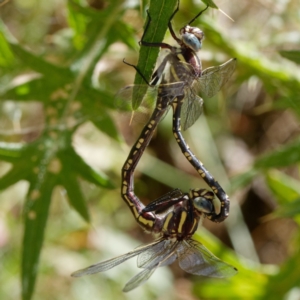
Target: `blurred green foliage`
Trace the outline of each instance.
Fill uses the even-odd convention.
[[[227,190],[232,199],[231,215],[224,224],[211,224],[206,221],[196,237],[216,255],[239,269],[239,274],[228,280],[214,280],[190,276],[173,267],[173,277],[167,268],[157,271],[147,284],[128,294],[121,294],[122,285],[136,272],[133,262],[106,273],[82,279],[73,279],[69,277],[72,272],[102,259],[125,253],[139,243],[129,239],[130,235],[144,242],[152,240],[139,229],[119,195],[120,168],[129,151],[123,140],[133,141],[128,125],[114,107],[114,95],[121,87],[134,81],[134,70],[121,63],[123,58],[132,63],[137,62],[138,44],[146,17],[147,1],[96,0],[44,1],[15,1],[0,2],[0,137],[0,167],[1,211],[0,215],[1,299],[131,299],[135,297],[142,299],[298,299],[300,294],[299,250],[300,246],[299,134],[300,98],[299,44],[300,40],[299,6],[296,0],[263,3],[250,1],[214,2],[236,21],[231,21],[218,10],[210,9],[193,24],[204,30],[206,38],[200,56],[205,67],[220,64],[232,57],[238,58],[237,70],[225,92],[205,102],[205,115],[185,134],[190,146]],[[146,153],[138,169],[136,180],[136,192],[144,202],[153,200],[172,188],[189,189],[203,184],[186,163],[172,138],[171,121],[165,117],[151,146],[151,155]],[[166,31],[168,19],[177,2],[152,0],[150,6],[152,20],[146,40],[161,42]],[[181,0],[179,12],[173,22],[176,29],[180,28],[205,6],[198,1]],[[159,51],[142,46],[137,64],[149,79]],[[166,41],[174,44],[167,31]],[[92,223],[92,228],[87,227],[85,221]],[[21,286],[17,275],[21,273]],[[203,1],[212,5],[213,1]]]

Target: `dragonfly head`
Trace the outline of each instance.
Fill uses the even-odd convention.
[[[182,37],[182,41],[185,46],[191,49],[196,52],[198,52],[202,47],[202,41],[204,38],[204,34],[199,28],[195,27],[190,27],[192,26],[187,25],[180,30],[180,34]]]
[[[194,207],[199,213],[203,213],[210,214],[214,212],[214,204],[213,206],[214,193],[205,189],[192,189],[190,192],[190,199],[192,199],[192,202]]]

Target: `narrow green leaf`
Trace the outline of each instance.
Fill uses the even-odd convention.
[[[278,199],[281,204],[283,204],[287,202],[292,202],[296,199],[300,197],[300,188],[299,181],[294,179],[291,177],[283,173],[276,170],[272,170],[267,173],[266,180],[267,184],[274,194]]]
[[[73,74],[69,69],[57,66],[46,61],[42,58],[26,50],[22,47],[16,43],[10,43],[10,47],[13,52],[15,55],[17,57],[23,62],[27,64],[31,69],[48,76],[57,80],[60,80],[65,82],[67,81],[71,81],[73,77]]]
[[[51,100],[52,93],[56,90],[61,88],[63,83],[58,80],[56,81],[51,80],[47,77],[37,78],[32,78],[28,77],[28,81],[24,82],[20,84],[8,87],[5,92],[1,96],[2,99],[12,99],[15,101],[39,101],[47,103]]]
[[[267,284],[264,289],[264,295],[259,299],[284,299],[289,291],[300,287],[299,279],[300,277],[300,267],[299,269],[300,261],[300,248],[296,246],[294,255],[290,257],[287,262],[283,264],[279,273],[273,276],[270,276]]]
[[[110,116],[103,111],[102,111],[101,115],[97,118],[96,119],[92,119],[92,121],[97,128],[108,135],[109,136],[118,141],[121,141],[120,136],[116,127],[113,121]]]
[[[284,97],[284,96],[277,100],[276,101],[273,105],[273,108],[282,110],[287,108],[291,108],[297,115],[299,120],[300,116],[300,107],[299,103],[298,96],[289,95],[288,97]],[[296,93],[298,92],[296,91],[295,91]]]
[[[72,169],[77,171],[84,179],[97,185],[106,188],[114,188],[114,185],[107,176],[103,173],[99,171],[96,171],[92,168],[76,153],[74,149],[70,148],[62,154],[60,154],[60,156],[66,165],[72,166]]]
[[[21,180],[27,177],[28,172],[29,174],[29,169],[26,163],[19,162],[19,164],[14,165],[11,170],[8,171],[5,175],[0,178],[0,190],[3,190],[7,188]]]
[[[150,2],[149,13],[151,18],[151,22],[146,33],[145,32],[144,41],[151,43],[158,43],[162,42],[167,29],[169,20],[177,4],[177,0],[153,0]],[[141,46],[137,67],[139,71],[143,74],[147,81],[150,81],[160,48],[158,47],[153,47]],[[144,89],[138,89],[134,92],[132,102],[132,106],[135,111],[140,105],[147,88]],[[143,79],[137,72],[134,83],[137,84],[145,84]],[[148,18],[147,17],[144,28],[148,22]]]
[[[217,9],[218,9],[218,6],[211,0],[201,0],[203,3],[212,8]]]
[[[83,6],[81,5],[82,1],[78,0],[68,0],[68,10],[71,10],[72,14],[76,15],[76,16],[80,15],[91,18],[98,18],[105,17],[106,11],[105,12],[103,11],[96,10],[88,6]]]
[[[289,51],[279,51],[280,55],[298,64],[300,64],[300,50],[293,50]]]
[[[300,215],[300,198],[290,203],[281,204],[271,215],[278,218],[292,218],[299,217]]]
[[[108,37],[110,37],[110,30],[121,16],[122,13],[121,8],[120,1],[116,1],[112,4],[105,10],[105,14],[101,14],[95,18],[89,27],[89,38],[83,48],[78,54],[71,68],[78,73],[80,78],[88,77],[87,74],[91,73],[96,63],[100,59],[112,40]]]
[[[90,19],[90,17],[85,14],[82,13],[83,8],[74,1],[69,0],[68,3],[68,15],[67,19],[70,27],[74,30],[74,35],[73,42],[75,46],[75,48],[80,49],[84,46],[84,41],[85,43],[86,38],[85,34],[87,25]],[[87,7],[86,9],[83,11],[87,11]]]
[[[84,84],[81,88],[79,92],[79,98],[83,100],[84,105],[83,109],[87,111],[90,111],[89,107],[86,107],[85,104],[86,104],[93,107],[94,108],[97,104],[97,108],[100,108],[100,106],[105,106],[112,109],[116,109],[114,102],[114,95],[104,90],[94,89]],[[96,113],[98,113],[98,111],[94,109],[92,116]]]
[[[6,161],[10,161],[15,158],[21,157],[21,156],[26,148],[26,147],[24,144],[20,143],[14,143],[0,142],[0,157],[1,159]]]
[[[292,143],[285,146],[284,146],[268,155],[266,155],[258,159],[255,163],[255,167],[258,168],[262,168],[281,167],[288,166],[292,164],[294,164],[300,161],[300,140],[296,140],[296,141]]]
[[[1,31],[0,33],[0,66],[3,67],[10,67],[14,65],[14,57],[13,53],[10,48],[9,44],[6,40],[3,33]]]
[[[115,39],[116,40],[120,40],[130,48],[135,50],[138,49],[138,43],[137,45],[136,40],[134,37],[134,31],[132,27],[125,23],[120,20],[117,22],[116,22],[111,30],[111,34]]]
[[[72,172],[66,172],[66,170],[62,170],[60,178],[61,178],[61,183],[66,189],[68,196],[70,204],[88,223],[90,219],[86,202],[84,199],[83,195],[79,186],[79,183],[74,173]]]
[[[257,175],[258,171],[254,169],[250,169],[250,170],[239,175],[237,175],[231,178],[231,191],[236,191],[236,190],[245,186],[251,182],[254,176],[255,177]]]
[[[42,247],[50,203],[52,192],[55,185],[55,177],[48,173],[41,179],[43,180],[31,184],[27,197],[24,210],[25,227],[23,240],[22,263],[22,300],[31,300],[38,271],[38,266],[39,258]]]

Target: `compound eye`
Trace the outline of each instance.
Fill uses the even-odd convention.
[[[191,49],[196,52],[200,50],[202,46],[202,41],[204,38],[204,34],[200,29],[196,27],[192,27],[188,25],[184,27],[180,30],[181,37],[182,35],[182,40],[185,45]]]
[[[214,212],[214,208],[212,202],[203,197],[198,197],[193,199],[193,204],[196,209],[200,212],[208,213],[209,214]]]
[[[190,33],[194,34],[201,42],[204,38],[204,34],[199,28],[195,27],[191,27],[191,29]]]
[[[187,33],[182,34],[182,40],[185,45],[193,50],[193,51],[197,52],[202,48],[202,44],[201,40],[198,39],[194,34],[185,32]]]

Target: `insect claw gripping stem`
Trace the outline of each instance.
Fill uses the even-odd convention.
[[[203,12],[207,10],[209,6],[207,4],[206,8],[199,12],[188,24],[188,25],[192,25],[190,24],[193,23]]]
[[[125,57],[123,60],[123,63],[129,66],[134,68],[139,75],[140,75],[147,85],[151,87],[152,86],[145,77],[142,73],[137,67],[138,66],[136,66],[125,61]]]

